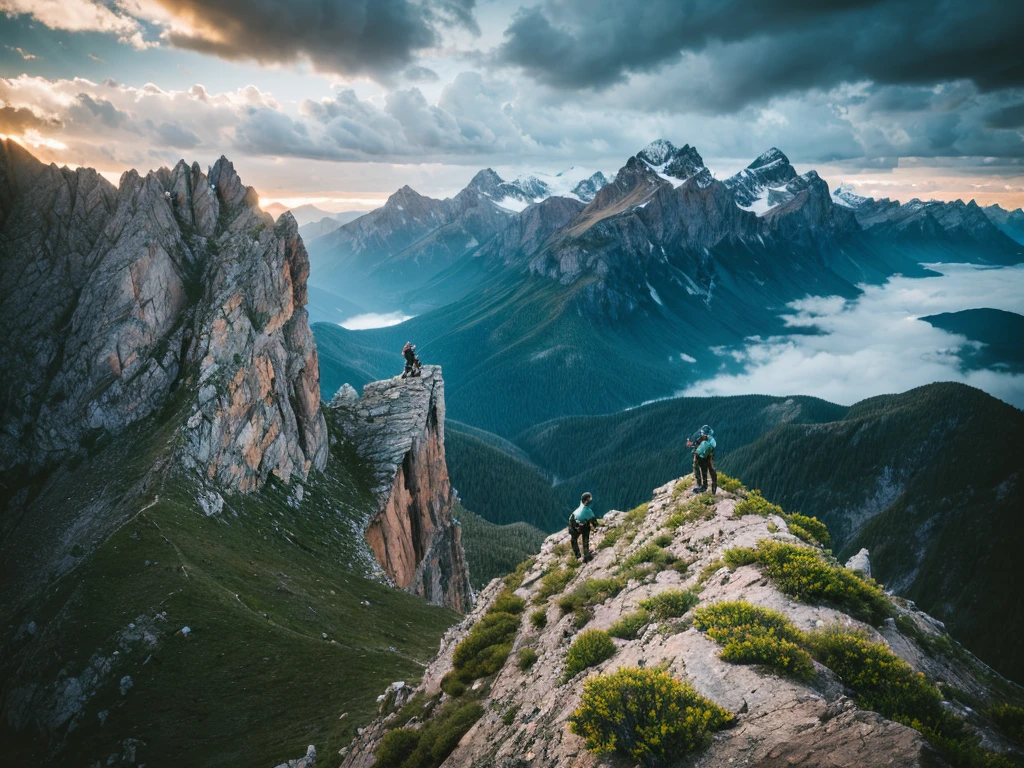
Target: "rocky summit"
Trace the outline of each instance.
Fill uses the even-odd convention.
[[[339,415],[343,440],[352,443],[359,454],[373,462],[378,512],[366,529],[366,539],[382,569],[395,584],[434,603],[465,613],[472,606],[473,596],[461,541],[461,529],[453,517],[454,496],[449,480],[444,448],[444,383],[439,366],[424,366],[420,376],[405,378],[399,377],[367,384],[360,398],[352,387],[344,384],[328,406]]]
[[[821,548],[829,534],[815,519],[789,514],[731,480],[724,481],[733,492],[694,496],[690,476],[657,488],[650,502],[628,513],[610,512],[591,540],[596,557],[583,565],[569,554],[565,530],[546,539],[540,554],[504,580],[494,580],[482,593],[473,613],[446,635],[419,688],[404,703],[382,696],[381,716],[348,747],[342,768],[415,764],[411,756],[434,750],[431,765],[500,767],[652,765],[674,764],[690,750],[697,766],[920,766],[945,764],[952,743],[992,760],[1015,748],[979,713],[1013,687],[950,639],[940,624],[907,601],[886,595],[866,574],[866,552],[844,567]],[[687,723],[708,711],[708,725],[679,738],[665,692],[676,688],[689,703]],[[662,687],[656,698],[644,699],[643,680],[657,680]],[[633,700],[646,701],[650,711],[629,710]]]
[[[0,470],[39,471],[83,450],[101,434],[113,434],[182,400],[190,402],[181,458],[224,487],[248,492],[261,486],[271,473],[285,479],[323,467],[327,452],[326,427],[319,406],[317,354],[305,311],[309,263],[293,217],[285,215],[276,223],[259,209],[256,191],[243,185],[230,162],[222,157],[207,174],[183,161],[144,176],[126,171],[116,188],[91,169],[72,170],[43,165],[13,141],[3,140],[0,147],[0,383],[5,395],[0,412]]]

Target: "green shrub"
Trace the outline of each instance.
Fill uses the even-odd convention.
[[[732,493],[743,490],[744,486],[742,482],[722,472],[718,472],[718,487],[725,491]]]
[[[989,716],[1003,734],[1024,747],[1024,708],[1003,703],[993,706],[988,711]]]
[[[536,652],[533,648],[526,647],[521,649],[518,654],[518,666],[520,670],[525,671],[531,668],[537,660],[538,656]]]
[[[785,514],[781,507],[767,501],[761,494],[760,490],[755,489],[749,492],[744,500],[736,505],[734,512],[735,516],[740,517],[748,515],[757,515],[766,516],[773,515],[784,516]]]
[[[614,655],[615,651],[615,646],[608,633],[602,630],[588,630],[578,635],[568,650],[564,680],[570,679],[583,670],[597,665]]]
[[[484,710],[478,703],[454,701],[444,707],[419,729],[395,729],[385,735],[375,754],[374,768],[436,768],[444,762],[468,730],[482,717]]]
[[[599,604],[619,593],[625,585],[620,579],[587,579],[570,593],[562,597],[558,604],[563,613],[568,613]]]
[[[530,618],[531,624],[538,629],[543,629],[547,623],[547,613],[546,609],[540,609],[531,613]]]
[[[858,706],[875,711],[890,719],[908,722],[917,721],[928,728],[941,724],[944,714],[940,692],[921,674],[916,672],[902,659],[894,654],[885,644],[871,641],[862,633],[833,626],[808,633],[806,643],[814,658],[831,669],[849,687],[855,691]]]
[[[699,602],[699,597],[693,590],[667,590],[656,594],[651,597],[640,602],[640,606],[649,612],[653,619],[661,621],[683,615]]]
[[[620,574],[644,563],[649,563],[657,570],[664,570],[679,559],[656,544],[650,543],[639,549],[624,559],[619,567]]]
[[[784,592],[804,601],[831,604],[862,620],[876,625],[895,613],[895,609],[878,584],[836,564],[827,561],[820,551],[805,547],[766,539],[759,542],[755,551],[765,574]]]
[[[717,603],[702,607],[695,612],[694,625],[724,647],[719,657],[727,661],[744,664],[761,664],[780,672],[803,678],[813,677],[813,665],[810,655],[799,646],[804,640],[803,634],[781,613],[742,601]]]
[[[574,570],[570,568],[561,566],[557,567],[545,574],[541,581],[541,585],[534,599],[534,604],[539,604],[544,602],[553,595],[561,593],[568,584],[576,575]]]
[[[643,628],[651,621],[650,613],[643,608],[623,616],[609,628],[608,633],[613,637],[628,640],[635,639]]]
[[[520,587],[525,579],[526,573],[533,568],[536,563],[536,557],[532,557],[518,564],[515,570],[504,578],[504,585],[509,591],[514,591]]]
[[[792,533],[808,543],[813,544],[818,543],[827,548],[831,546],[831,538],[826,525],[816,518],[798,513],[794,513],[783,516]],[[800,531],[794,530],[794,525]]]
[[[723,551],[722,558],[725,564],[731,570],[735,570],[739,567],[757,562],[757,555],[754,549],[746,547],[736,547]]]
[[[659,547],[666,547],[670,545],[673,541],[673,536],[667,534],[663,534],[658,536],[653,540],[653,544]]]
[[[526,600],[517,596],[512,592],[507,590],[503,590],[488,609],[487,613],[509,613],[515,615],[522,614],[526,607]]]
[[[514,723],[520,709],[521,708],[517,705],[509,708],[502,716],[502,721],[505,726],[510,726]]]
[[[675,501],[683,495],[694,484],[695,480],[694,476],[692,474],[678,480],[673,489],[671,498]]]
[[[601,540],[597,545],[597,549],[601,550],[609,548],[615,545],[618,541],[623,532],[623,528],[619,526],[606,528],[603,536]]]
[[[587,749],[598,754],[618,752],[646,766],[662,766],[710,744],[712,732],[730,724],[734,718],[731,714],[698,694],[690,685],[676,680],[664,672],[651,669],[624,668],[611,675],[599,676],[586,682],[580,706],[570,718],[570,730],[585,739]]]
[[[677,508],[675,512],[666,522],[666,526],[673,529],[692,522],[710,519],[715,516],[715,496],[707,493],[691,499]]]

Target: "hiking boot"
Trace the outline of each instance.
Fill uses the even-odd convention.
[[[586,563],[590,562],[594,559],[593,555],[592,555],[588,553],[583,557],[583,562]]]

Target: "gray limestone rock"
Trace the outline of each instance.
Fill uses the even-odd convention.
[[[866,576],[871,576],[871,570],[868,549],[863,548],[847,560],[844,566],[848,569],[861,572]]]

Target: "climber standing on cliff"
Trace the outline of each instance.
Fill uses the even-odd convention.
[[[695,492],[702,493],[708,490],[707,480],[710,474],[712,495],[717,492],[717,474],[714,464],[714,453],[716,446],[713,429],[708,425],[703,425],[700,430],[697,440],[687,440],[687,446],[693,448],[693,472],[695,479]]]
[[[405,359],[405,367],[401,378],[417,377],[420,376],[422,366],[416,354],[415,347],[411,342],[407,342],[403,348],[402,353]]]
[[[581,503],[573,513],[569,516],[568,525],[573,553],[577,559],[581,559],[581,555],[577,540],[582,536],[583,549],[582,562],[589,562],[593,559],[589,547],[589,539],[591,530],[599,525],[598,518],[591,508],[592,495],[588,492],[582,494]]]

